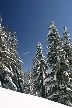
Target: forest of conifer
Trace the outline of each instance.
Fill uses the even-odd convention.
[[[22,60],[19,56],[18,49],[18,38],[15,31],[11,32],[10,29],[10,27],[8,25],[5,29],[2,25],[2,18],[0,15],[0,79],[2,88],[10,89],[15,91],[27,94],[33,95],[51,100],[57,102],[70,106],[72,106],[72,45],[71,40],[69,36],[71,34],[69,34],[67,29],[65,25],[63,28],[64,30],[61,37],[59,34],[58,29],[54,21],[52,21],[49,28],[49,32],[48,32],[46,41],[45,41],[47,45],[47,53],[45,56],[43,53],[43,48],[41,42],[39,41],[36,46],[36,52],[35,56],[32,60],[32,67],[30,71],[29,69],[27,73],[26,73],[22,71]],[[51,72],[49,72],[49,69],[51,69]]]

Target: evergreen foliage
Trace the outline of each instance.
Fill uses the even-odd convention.
[[[2,24],[2,19],[0,15],[0,80],[2,85],[2,87],[3,87],[8,89],[9,87],[9,89],[21,92],[24,92],[23,83],[24,83],[23,79],[24,80],[22,71],[21,66],[21,60],[18,55],[17,48],[18,48],[17,45],[18,45],[17,40],[18,42],[15,31],[11,34],[9,26],[8,25],[5,30],[4,28],[1,24]]]
[[[43,51],[42,45],[39,41],[38,43],[36,47],[37,47],[37,49],[34,60],[33,58],[32,61],[32,68],[30,72],[29,68],[27,73],[23,73],[22,70],[22,63],[23,63],[18,53],[18,39],[15,31],[11,33],[10,28],[7,24],[6,28],[5,29],[2,25],[2,18],[0,15],[0,82],[1,82],[0,86],[1,86],[8,89],[14,90],[18,92],[29,94],[52,100],[66,105],[71,106],[72,104],[72,45],[71,40],[68,33],[66,26],[64,26],[64,30],[62,38],[61,38],[59,34],[58,29],[54,22],[52,21],[50,26],[49,28],[49,32],[47,36],[47,40],[46,41],[48,45],[47,46],[48,51],[46,57],[44,56]],[[51,69],[51,72],[47,72],[50,71],[47,69]]]
[[[68,94],[68,90],[66,89],[69,89],[69,85],[68,87],[69,81],[69,62],[67,58],[65,57],[67,56],[65,50],[63,50],[61,38],[60,37],[56,26],[54,22],[52,20],[51,25],[49,28],[50,30],[47,36],[48,36],[47,43],[48,41],[48,47],[47,45],[48,51],[47,55],[48,61],[49,66],[52,70],[51,74],[50,73],[48,77],[51,79],[47,81],[46,79],[46,82],[48,83],[47,87],[48,85],[47,91],[48,89],[47,93],[48,91],[48,99],[52,99],[51,100],[59,102],[65,104],[69,105],[70,94],[69,96]],[[52,76],[50,75],[54,75],[54,78],[50,77]]]
[[[32,83],[33,87],[33,94],[39,96],[41,96],[43,99],[45,96],[45,92],[44,79],[46,75],[46,70],[48,70],[48,66],[46,60],[45,61],[45,56],[43,54],[42,49],[43,49],[41,44],[42,43],[38,42],[36,55],[35,59],[33,61],[32,74],[33,85]]]
[[[28,68],[28,72],[24,73],[24,93],[29,94],[31,94],[31,73],[29,69]]]

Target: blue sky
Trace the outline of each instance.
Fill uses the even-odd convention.
[[[47,50],[46,48],[47,44],[45,42],[46,38],[47,40],[46,34],[47,36],[49,25],[50,27],[50,22],[53,20],[57,26],[59,31],[60,36],[62,36],[63,30],[63,26],[67,26],[69,33],[72,34],[72,0],[0,0],[0,10],[2,15],[3,21],[2,25],[5,27],[6,27],[6,25],[9,25],[12,33],[13,30],[15,30],[18,37],[18,49],[19,55],[22,59],[24,63],[23,66],[24,73],[25,72],[29,69],[27,68],[31,69],[32,62],[32,58],[36,57],[35,56],[36,48],[36,46],[39,40],[42,44],[43,48],[43,52],[46,56]],[[31,52],[26,55],[22,54],[26,52]],[[71,34],[70,37],[72,37]]]

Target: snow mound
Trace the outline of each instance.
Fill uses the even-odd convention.
[[[51,101],[46,99],[42,99],[41,97],[34,96],[27,94],[21,93],[6,89],[0,87],[0,108],[50,108],[48,107],[53,108],[71,108],[68,106],[62,105],[62,104]]]

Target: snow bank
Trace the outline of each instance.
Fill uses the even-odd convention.
[[[49,100],[40,98],[40,97],[30,95],[22,93],[16,92],[11,90],[5,89],[0,87],[0,108],[70,108],[70,107],[63,105],[62,105],[59,103],[53,102]]]

